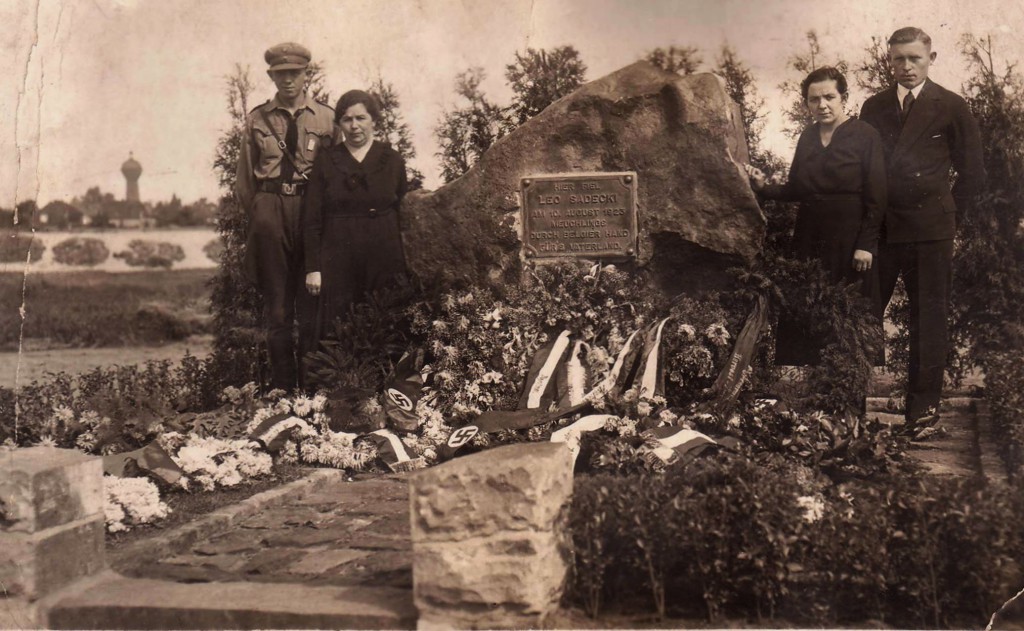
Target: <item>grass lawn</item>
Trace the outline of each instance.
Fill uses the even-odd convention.
[[[158,344],[209,332],[210,308],[208,282],[216,270],[152,271],[125,273],[81,271],[29,275],[25,284],[25,313],[24,332],[26,349],[39,349],[69,347],[99,347]],[[0,295],[7,297],[0,308],[0,351],[17,350],[21,326],[20,309],[24,277],[16,273],[0,274]]]

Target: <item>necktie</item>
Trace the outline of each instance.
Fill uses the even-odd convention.
[[[907,118],[915,100],[913,92],[908,92],[904,98],[902,103],[901,116],[901,124],[905,124]]]
[[[288,154],[294,158],[298,142],[298,137],[297,118],[298,112],[294,116],[288,113],[288,125],[284,140]],[[286,183],[291,183],[293,179],[295,171],[291,160],[283,157],[281,165],[281,182]]]

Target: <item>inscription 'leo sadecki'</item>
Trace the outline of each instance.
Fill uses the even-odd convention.
[[[564,174],[534,176],[522,179],[521,184],[525,252],[527,256],[538,258],[557,258],[576,257],[592,259],[627,259],[636,257],[637,231],[636,194],[637,178],[635,173],[627,172]]]

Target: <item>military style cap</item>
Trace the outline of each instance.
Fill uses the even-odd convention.
[[[302,69],[307,67],[311,60],[311,53],[307,48],[297,43],[288,42],[273,46],[265,52],[265,60],[269,65],[269,71],[292,69]]]

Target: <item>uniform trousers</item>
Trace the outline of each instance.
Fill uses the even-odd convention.
[[[886,244],[881,247],[879,261],[879,278],[883,310],[889,303],[899,276],[902,274],[909,301],[910,313],[909,331],[910,339],[909,375],[905,415],[908,420],[915,420],[938,408],[942,389],[949,342],[948,322],[952,273],[953,239],[919,242]]]
[[[315,300],[304,287],[304,266],[301,223],[302,198],[258,191],[253,202],[247,239],[247,272],[262,294],[264,303],[264,318],[266,341],[271,369],[271,388],[290,392],[297,386],[304,386],[303,358],[312,343],[315,312]],[[298,321],[298,345],[295,340],[296,320]]]

